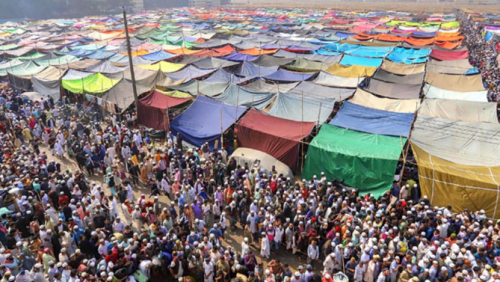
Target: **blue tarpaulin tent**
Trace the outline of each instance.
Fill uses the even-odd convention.
[[[184,140],[189,143],[196,146],[200,146],[207,141],[211,150],[214,148],[215,140],[220,140],[221,131],[225,131],[240,118],[247,108],[239,106],[228,105],[200,95],[196,99],[191,106],[173,120],[170,124],[171,131],[175,134],[180,133]],[[218,146],[220,149],[220,141]]]
[[[161,50],[156,52],[141,56],[144,59],[154,61],[158,61],[165,60],[176,56],[178,55],[174,55],[163,50]]]
[[[359,57],[348,55],[344,55],[344,56],[339,64],[348,66],[352,65],[356,65],[370,67],[379,67],[382,63],[383,59],[373,58]]]
[[[266,76],[262,77],[269,80],[270,80],[286,82],[292,82],[308,80],[309,79],[317,73],[315,72],[311,73],[301,72],[293,72],[287,71],[283,69],[280,69],[275,72]]]
[[[380,110],[366,107],[351,103],[346,101],[333,120],[329,124],[349,129],[367,133],[390,136],[400,136],[407,137],[414,118],[414,113],[399,113]]]
[[[241,68],[238,73],[238,75],[250,78],[253,77],[261,77],[272,74],[278,70],[278,66],[264,67],[255,65],[251,63],[245,62],[241,65]]]

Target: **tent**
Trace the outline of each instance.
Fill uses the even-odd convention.
[[[364,77],[352,77],[350,78],[333,75],[329,73],[321,71],[313,81],[314,83],[327,86],[338,87],[352,88],[356,88],[361,81],[363,81]]]
[[[272,100],[277,93],[263,92],[255,92],[247,90],[239,86],[232,84],[220,95],[214,97],[212,98],[216,100],[230,105],[236,105],[248,107],[253,107],[258,109],[262,109],[266,107]]]
[[[381,96],[390,98],[399,99],[418,99],[420,95],[422,81],[417,84],[407,84],[386,82],[372,78],[369,78],[364,81],[364,89],[371,93]]]
[[[293,121],[271,116],[262,113],[252,108],[237,124],[238,134],[238,141],[240,146],[257,150],[264,152],[274,157],[285,164],[294,171],[297,169],[299,150],[299,142],[310,134],[315,125],[315,122],[301,122]]]
[[[475,91],[463,92],[447,90],[436,87],[426,83],[423,89],[423,93],[425,94],[426,98],[435,99],[458,100],[465,101],[484,102],[488,102],[487,95],[487,91]]]
[[[194,96],[200,94],[207,96],[213,96],[218,95],[224,92],[224,90],[228,87],[229,83],[208,83],[204,81],[192,80],[188,82],[181,85],[175,86],[168,86],[167,88],[181,91],[189,93]]]
[[[355,65],[369,67],[379,67],[382,63],[383,59],[377,58],[350,56],[352,55],[344,55],[341,61],[340,62],[341,65],[352,66],[350,65]]]
[[[368,67],[356,65],[346,66],[337,63],[332,65],[324,72],[326,72],[333,75],[348,78],[357,78],[361,77],[372,76],[372,74],[378,69],[375,67]]]
[[[287,92],[288,93],[302,96],[303,95],[307,97],[324,98],[333,98],[337,101],[342,101],[349,97],[353,95],[356,89],[350,88],[337,88],[320,85],[308,81],[304,81],[299,83],[296,87]]]
[[[135,101],[133,91],[133,87],[131,82],[127,80],[123,79],[107,92],[103,95],[102,99],[106,110],[113,113],[116,111],[115,105],[117,106],[119,111],[123,112]],[[138,95],[151,91],[151,87],[144,86],[140,84],[136,84],[136,88]]]
[[[313,77],[316,73],[314,72],[293,72],[282,69],[278,69],[277,71],[271,74],[262,77],[268,80],[276,81],[281,82],[294,82],[307,80]]]
[[[256,92],[265,92],[280,93],[284,93],[288,92],[294,88],[299,84],[298,82],[286,83],[279,83],[266,82],[266,81],[262,79],[258,79],[256,80],[251,82],[247,84],[240,86],[248,90]]]
[[[198,96],[191,106],[178,116],[170,123],[171,131],[175,134],[179,133],[186,142],[199,147],[207,141],[211,149],[221,146],[220,142],[221,134],[229,128],[232,124],[236,122],[247,109],[246,107],[228,105],[202,96]],[[215,146],[216,139],[219,142],[218,146]]]
[[[33,90],[45,96],[51,96],[55,102],[59,101],[60,97],[61,78],[66,72],[54,67],[49,66],[48,68],[32,77],[33,86]]]
[[[199,68],[210,69],[218,68],[222,68],[234,66],[239,64],[239,62],[235,62],[221,59],[212,57],[209,57],[199,61],[192,63]]]
[[[393,83],[410,84],[422,84],[424,77],[424,73],[419,73],[404,75],[395,74],[382,69],[378,69],[375,73],[372,78],[382,81]]]
[[[162,130],[169,131],[169,123],[167,113],[167,109],[176,108],[184,104],[192,99],[188,94],[186,94],[188,97],[179,98],[173,97],[172,93],[155,90],[148,95],[140,99],[137,106],[138,123],[150,128],[158,130]]]
[[[427,71],[434,73],[459,74],[466,74],[475,68],[470,64],[468,59],[464,59],[445,61],[440,61],[432,59],[427,62]]]
[[[62,87],[73,93],[87,93],[96,94],[103,93],[108,91],[116,85],[121,79],[111,79],[105,76],[100,73],[98,73],[82,78],[72,79],[68,79],[63,76],[62,83]]]
[[[326,63],[314,61],[310,61],[302,58],[296,58],[293,63],[283,66],[285,68],[293,71],[308,72],[314,72],[328,69],[331,65],[331,63]]]
[[[181,80],[185,82],[189,82],[188,81],[206,76],[216,71],[216,69],[201,69],[195,66],[191,65],[188,66],[178,71],[169,73],[166,75],[175,81],[179,81]]]
[[[395,137],[365,133],[324,124],[321,129],[318,135],[314,138],[309,147],[303,172],[303,178],[310,179],[314,175],[324,172],[328,179],[345,179],[345,184],[352,187],[358,188],[361,194],[371,193],[376,197],[381,196],[385,191],[390,189],[392,184],[397,163],[407,138]]]
[[[118,67],[114,65],[108,61],[104,61],[104,62],[98,65],[85,69],[85,71],[95,73],[112,74],[121,73],[127,69],[129,67]]]
[[[402,64],[393,62],[389,60],[384,60],[380,68],[381,69],[391,73],[402,75],[406,75],[419,73],[423,73],[425,70],[425,65],[424,63],[418,64]]]
[[[256,65],[252,63],[247,62],[243,62],[237,74],[244,77],[261,77],[272,74],[278,70],[278,66],[273,66],[265,67]]]
[[[485,91],[483,84],[481,74],[473,75],[456,75],[436,73],[426,72],[425,81],[429,84],[433,86],[441,89],[459,92]]]
[[[439,50],[433,49],[430,55],[431,58],[443,61],[453,60],[464,59],[468,58],[468,50],[456,51],[449,51]]]
[[[481,122],[498,123],[497,110],[497,104],[492,102],[478,102],[454,100],[432,99],[426,98],[428,99],[424,99],[418,111],[419,114],[427,116],[452,120],[458,121],[475,122]]]
[[[241,165],[243,167],[248,164],[257,171],[263,171],[267,175],[270,173],[269,169],[274,166],[279,173],[283,173],[283,176],[293,179],[294,175],[291,169],[285,164],[278,160],[272,156],[261,151],[248,148],[243,148],[239,147],[241,148],[236,149],[231,156],[235,159],[237,165]]]
[[[411,125],[413,121],[415,114],[411,113],[399,113],[373,109],[345,101],[333,120],[329,124],[349,129],[367,133],[400,137],[398,136],[408,137]]]
[[[140,65],[137,67],[143,68],[149,70],[157,71],[160,70],[163,72],[170,73],[178,71],[185,67],[185,65],[183,64],[177,64],[164,61],[159,62],[159,63],[151,65]]]
[[[335,102],[335,98],[326,98],[320,97],[320,98],[308,96],[304,96],[292,93],[279,93],[276,97],[276,99],[268,111],[269,115],[290,120],[308,122],[314,122],[319,125],[328,119],[333,109]]]
[[[359,105],[375,109],[388,111],[392,112],[407,113],[412,113],[416,112],[419,107],[420,103],[420,99],[413,99],[401,100],[385,98],[379,98],[375,96],[370,93],[358,88],[350,102]]]

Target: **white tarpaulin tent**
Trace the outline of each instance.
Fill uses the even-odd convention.
[[[433,99],[459,100],[464,101],[484,102],[488,102],[487,97],[487,91],[481,91],[461,92],[443,89],[427,84],[426,83],[423,89],[423,92],[426,96],[426,98]]]
[[[277,171],[281,173],[286,177],[290,177],[292,180],[294,176],[291,169],[285,164],[268,154],[258,150],[247,148],[237,148],[231,156],[237,161],[235,162],[243,167],[247,162],[250,168],[255,168],[257,172],[262,170],[265,174],[269,174],[269,169],[274,165]]]
[[[497,104],[488,102],[477,102],[453,100],[433,99],[425,99],[422,103],[418,113],[427,116],[458,121],[475,122],[481,122],[498,123],[497,112]]]
[[[420,103],[420,99],[411,99],[401,100],[386,98],[379,98],[372,94],[368,92],[358,88],[350,102],[363,106],[370,108],[387,111],[403,113],[412,113],[416,112],[419,107]]]

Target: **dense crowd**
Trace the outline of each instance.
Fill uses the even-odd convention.
[[[464,13],[460,13],[461,25],[461,31],[465,38],[465,45],[469,51],[469,60],[473,67],[477,67],[482,76],[485,86],[489,91],[489,100],[494,101],[500,100],[500,71],[497,60],[498,52],[497,46],[500,42],[495,35],[491,40],[486,40],[484,32],[484,26],[482,23],[473,21],[472,17]]]
[[[455,211],[452,206],[442,207],[432,206],[427,196],[420,194],[417,167],[408,165],[390,191],[378,198],[344,187],[341,181],[329,179],[320,171],[311,179],[296,180],[285,177],[273,167],[264,169],[253,164],[238,165],[226,150],[211,150],[207,143],[199,148],[185,147],[181,136],[167,133],[164,142],[154,142],[135,122],[134,113],[112,116],[101,122],[81,117],[82,104],[78,100],[55,102],[51,99],[33,102],[21,97],[17,91],[5,87],[0,94],[0,106],[3,110],[0,119],[0,217],[0,282],[27,282],[164,281],[245,282],[330,282],[344,278],[357,282],[460,281],[473,282],[500,281],[500,252],[499,223],[487,218],[484,211]],[[478,53],[484,43],[473,23],[465,19],[462,23],[473,62],[484,73],[488,73],[493,55],[483,56]],[[300,260],[302,264],[290,266],[281,262],[276,255],[284,251]],[[226,243],[227,233],[237,231],[243,234],[241,242]],[[78,166],[72,166],[67,158],[74,160]]]

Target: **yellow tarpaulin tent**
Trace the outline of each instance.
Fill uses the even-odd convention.
[[[160,70],[163,72],[174,72],[179,70],[185,67],[187,65],[183,64],[177,64],[164,61],[159,62],[161,63],[150,65],[140,65],[138,66],[144,69],[156,71]]]
[[[327,69],[325,71],[333,75],[349,78],[361,77],[372,76],[373,74],[377,69],[377,67],[368,67],[356,65],[346,66],[341,65],[337,63],[336,63],[332,65]]]

